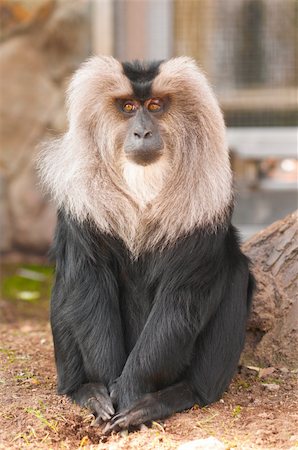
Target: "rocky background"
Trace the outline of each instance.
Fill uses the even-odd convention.
[[[242,362],[254,363],[262,367],[275,366],[285,366],[297,370],[298,352],[298,295],[298,210],[283,219],[275,222],[245,242],[242,248],[245,254],[250,258],[254,275],[256,280],[256,288],[247,329],[246,344]]]
[[[58,0],[18,1],[0,0],[1,29],[0,42],[0,81],[1,85],[0,122],[1,126],[0,145],[0,221],[1,235],[0,252],[20,251],[43,254],[47,251],[55,224],[55,214],[54,209],[43,196],[39,187],[35,167],[35,161],[39,143],[48,136],[63,132],[66,126],[64,102],[64,94],[69,76],[90,53],[90,35],[88,2],[70,0],[66,1]]]

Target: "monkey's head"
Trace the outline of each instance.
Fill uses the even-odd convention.
[[[63,137],[46,146],[41,158],[40,168],[46,184],[52,192],[58,204],[82,221],[90,217],[102,230],[120,235],[130,248],[136,247],[142,233],[146,233],[146,247],[152,247],[162,240],[172,241],[196,227],[205,226],[213,227],[224,222],[232,201],[231,174],[224,122],[219,106],[205,77],[194,61],[187,57],[180,57],[161,62],[145,63],[139,62],[121,63],[112,57],[94,57],[84,63],[74,75],[68,91],[68,109],[69,129]]]
[[[110,165],[112,160],[115,167],[124,159],[143,166],[157,162],[162,156],[172,160],[181,159],[179,152],[185,152],[188,145],[189,149],[200,138],[197,155],[205,144],[204,138],[216,128],[215,138],[223,129],[223,123],[220,111],[205,78],[192,59],[185,57],[174,58],[165,62],[142,63],[137,61],[122,64],[111,57],[95,57],[84,63],[76,73],[70,85],[68,96],[70,127],[80,130],[94,141],[103,160]],[[191,160],[196,156],[190,150]]]

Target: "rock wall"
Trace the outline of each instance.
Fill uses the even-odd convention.
[[[1,128],[0,133],[0,201],[1,253],[17,250],[43,254],[48,248],[55,224],[55,210],[43,196],[39,187],[35,167],[35,162],[38,144],[48,136],[63,132],[66,126],[64,95],[68,77],[90,53],[90,35],[88,2],[41,0],[37,2],[21,1],[2,1],[0,7],[3,23],[0,46],[0,80],[1,84],[0,121]]]

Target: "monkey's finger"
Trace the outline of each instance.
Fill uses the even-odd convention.
[[[98,416],[99,417],[94,418],[94,419],[91,424],[92,427],[95,427],[101,425],[103,422],[102,418]]]
[[[129,412],[127,411],[118,414],[111,419],[107,424],[103,431],[105,435],[111,434],[112,430],[117,432],[121,430],[122,429],[128,429],[130,424],[130,419]]]
[[[93,398],[88,401],[88,408],[92,411],[93,411],[96,417],[102,419],[103,421],[107,421],[110,420],[113,414],[110,407],[108,408],[105,407],[104,403],[95,398]]]
[[[111,434],[113,431],[118,432],[122,429],[121,428],[110,422],[108,422],[102,432],[103,434],[107,436]]]
[[[101,405],[104,410],[112,416],[115,414],[115,409],[114,409],[112,401],[108,394],[104,394],[106,395],[98,396],[97,394],[96,398]]]
[[[117,401],[117,392],[115,388],[113,388],[110,392],[110,397],[113,404],[115,404]]]
[[[111,416],[115,414],[115,411],[111,400],[108,394],[109,393],[103,394],[96,393],[95,397],[91,397],[88,401],[86,406],[90,409],[96,411],[97,411],[98,408],[102,409],[107,413],[111,415]]]
[[[97,427],[102,425],[108,422],[108,420],[109,420],[105,414],[101,414],[100,416],[95,417],[91,424],[92,427]]]

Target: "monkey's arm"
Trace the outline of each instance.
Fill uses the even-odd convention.
[[[120,374],[125,361],[125,355],[120,314],[118,302],[118,288],[113,274],[106,261],[97,260],[94,255],[98,254],[97,243],[87,226],[83,228],[77,224],[69,221],[60,214],[55,238],[54,249],[56,260],[56,281],[53,291],[51,305],[51,322],[54,340],[55,354],[58,376],[58,393],[69,395],[73,400],[83,406],[88,406],[105,419],[114,411],[105,386]]]
[[[118,410],[126,408],[144,393],[151,392],[179,381],[189,366],[193,355],[193,348],[198,335],[208,322],[220,303],[222,295],[222,280],[214,280],[209,294],[207,289],[200,293],[191,288],[174,290],[165,289],[156,300],[143,330],[135,346],[130,354],[120,377],[112,388],[111,397],[118,402]]]
[[[251,275],[247,278],[247,268],[242,264],[236,272],[234,278],[229,279],[229,285],[224,297],[215,313],[195,343],[190,367],[178,382],[157,391],[152,391],[143,395],[126,409],[119,410],[107,425],[104,431],[108,434],[113,431],[138,425],[150,421],[164,418],[175,412],[190,408],[196,403],[203,406],[218,400],[228,385],[236,369],[240,354],[243,347],[245,335],[245,325],[250,304],[254,281]]]

